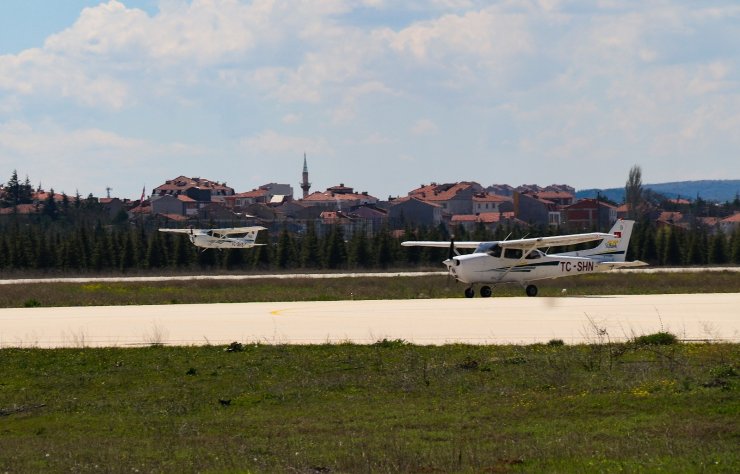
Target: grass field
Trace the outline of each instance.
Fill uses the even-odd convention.
[[[740,401],[738,379],[740,344],[678,344],[663,346],[628,344],[501,346],[412,346],[399,341],[381,341],[374,345],[266,346],[153,347],[133,349],[0,349],[0,472],[460,472],[740,472]]]
[[[420,277],[311,279],[307,278],[283,279],[270,278],[241,281],[215,280],[132,283],[43,283],[4,285],[0,288],[0,307],[118,305],[274,301],[306,301],[360,299],[406,299],[462,297],[464,285],[448,281],[446,276],[426,276]],[[679,273],[631,274],[617,273],[584,275],[570,278],[542,282],[538,284],[542,296],[558,296],[565,287],[570,295],[696,293],[740,292],[740,272],[710,272],[706,273]],[[516,285],[505,285],[494,289],[494,296],[523,296],[524,290]]]
[[[306,346],[235,344],[231,346],[56,349],[0,349],[0,472],[304,472],[740,472],[740,344],[619,344],[503,346],[418,346],[387,340],[365,346],[346,344]],[[447,285],[445,276],[416,278],[363,278],[137,283],[30,284],[1,286],[1,307],[195,303],[221,302],[462,297],[462,284]],[[541,295],[556,295],[565,287],[570,295],[727,292],[740,292],[740,273],[696,274],[597,274],[540,284]],[[496,296],[523,295],[519,286],[497,288]]]

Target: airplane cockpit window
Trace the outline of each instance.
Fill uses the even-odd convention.
[[[477,247],[474,253],[486,253],[494,257],[500,257],[502,249],[497,242],[483,242]]]

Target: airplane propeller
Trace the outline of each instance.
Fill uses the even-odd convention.
[[[446,284],[449,288],[450,280],[452,274],[452,270],[451,270],[454,260],[453,260],[455,253],[454,239],[454,235],[450,237],[450,243],[447,260],[444,263],[447,265],[448,271]]]

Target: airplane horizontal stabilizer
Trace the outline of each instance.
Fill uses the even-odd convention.
[[[650,265],[647,263],[642,261],[636,260],[637,261],[613,262],[600,262],[599,265],[601,267],[605,267],[609,269],[613,269],[630,268],[645,266]]]

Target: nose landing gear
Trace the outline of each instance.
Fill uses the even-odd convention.
[[[535,297],[538,293],[538,289],[537,286],[533,285],[529,284],[531,285],[526,286],[525,291],[527,296],[531,297]]]

